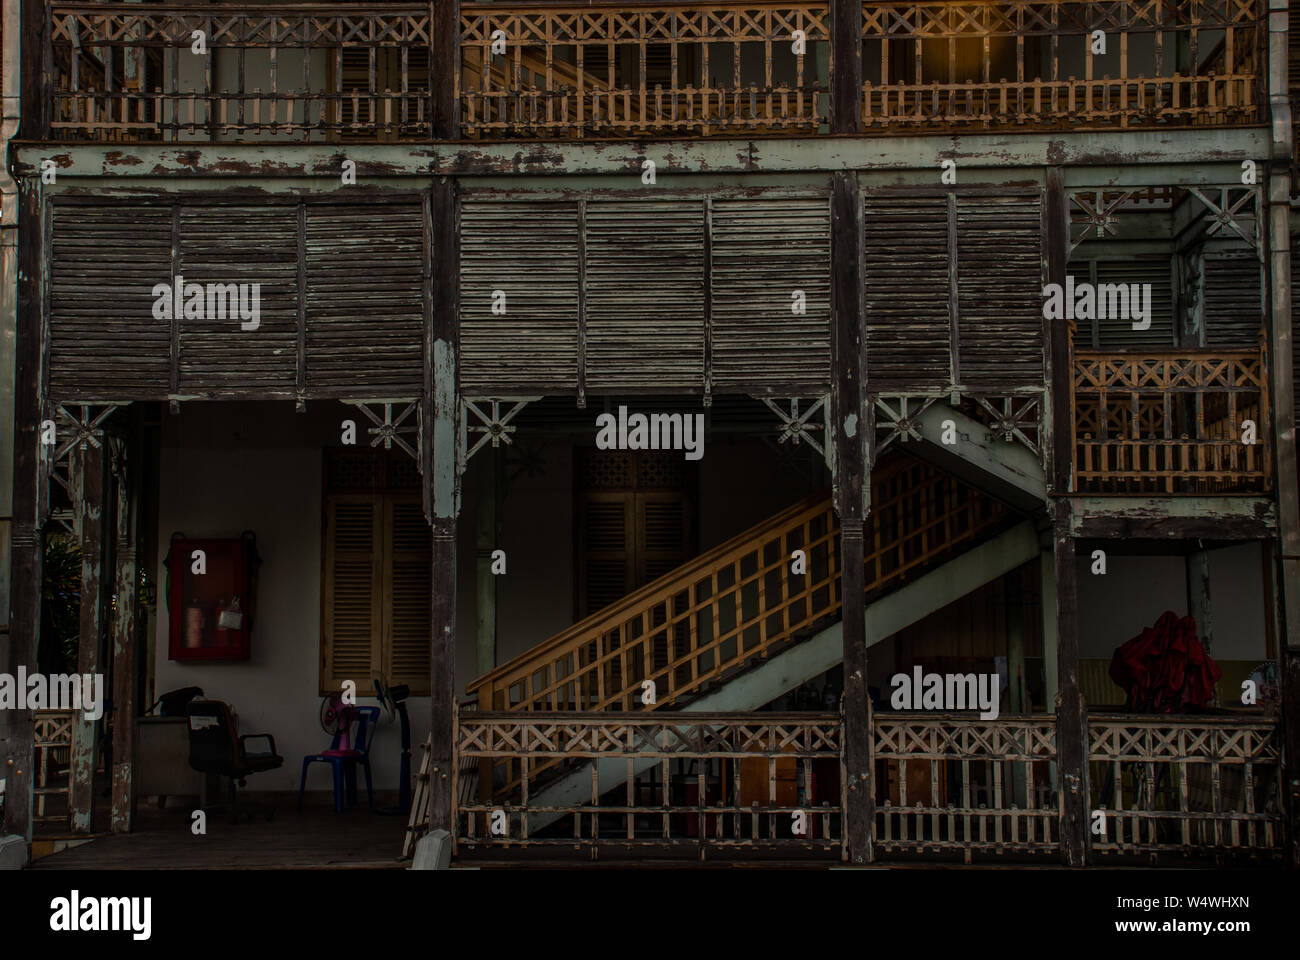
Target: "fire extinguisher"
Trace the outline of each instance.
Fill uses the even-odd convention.
[[[184,627],[184,646],[191,649],[201,647],[205,622],[203,611],[196,599],[191,599],[185,610]]]

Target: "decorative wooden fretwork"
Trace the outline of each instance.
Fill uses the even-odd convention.
[[[1055,718],[1050,716],[979,720],[957,715],[876,713],[873,717],[871,745],[877,773],[875,830],[877,847],[884,856],[960,852],[969,864],[974,854],[1057,855],[1059,839],[1059,799],[1053,784],[1051,769],[1056,758]]]
[[[841,722],[837,715],[690,713],[601,715],[492,713],[475,710],[459,713],[456,726],[455,841],[458,855],[491,847],[544,847],[556,852],[575,848],[591,853],[617,846],[632,849],[685,847],[697,854],[703,844],[722,855],[723,848],[780,849],[809,856],[839,858],[843,848]],[[495,764],[511,770],[511,785],[495,799],[476,799],[459,789],[464,769],[475,760],[487,771]],[[582,762],[583,789],[578,795],[554,796],[546,789],[558,772],[571,769]],[[792,833],[796,812],[805,814],[799,833]],[[506,832],[492,832],[493,815]]]
[[[827,77],[817,75],[817,53],[829,44],[827,3],[755,3],[634,5],[603,2],[574,8],[557,5],[554,9],[494,3],[462,5],[459,89],[463,129],[468,137],[537,136],[560,137],[779,133],[816,134],[828,118]],[[504,43],[504,53],[492,54],[493,40]],[[805,47],[795,52],[796,38],[802,38]]]
[[[885,2],[863,4],[864,125],[887,130],[962,127],[1105,128],[1258,122],[1265,78],[1263,3],[1257,0],[1175,5],[1127,0],[1102,5],[1051,0],[1016,0],[994,3]],[[1104,62],[1092,54],[1089,36],[1098,29],[1106,33],[1109,54]],[[1082,59],[1082,75],[1062,75],[1067,52]]]
[[[36,773],[34,789],[34,821],[67,824],[70,809],[69,804],[72,748],[81,726],[76,721],[77,710],[36,710],[34,721],[33,763]]]
[[[771,400],[764,398],[763,402],[777,417],[780,423],[777,442],[794,446],[806,443],[824,457],[826,453],[824,439],[827,434],[827,423],[830,408],[829,395],[806,400],[791,398],[782,402],[788,408],[784,409]]]
[[[932,396],[904,396],[894,397],[876,396],[874,400],[875,407],[876,455],[881,454],[897,441],[906,442],[923,440],[918,421],[919,416],[940,398]]]
[[[390,450],[395,447],[405,452],[419,464],[423,440],[421,433],[420,400],[349,400],[344,402],[360,411],[371,424],[365,429],[370,438],[370,446]]]
[[[1042,397],[1037,394],[1021,394],[1001,397],[983,396],[969,396],[969,408],[974,417],[989,427],[991,439],[1020,443],[1041,459],[1040,428],[1042,412]]]
[[[1271,490],[1271,435],[1265,353],[1258,349],[1251,351],[1194,350],[1175,353],[1113,353],[1078,349],[1073,354],[1074,472],[1078,493],[1257,494]],[[1247,420],[1254,423],[1254,443],[1246,443]]]
[[[1091,799],[1090,809],[1106,811],[1107,831],[1091,840],[1092,851],[1104,857],[1127,854],[1194,854],[1238,852],[1281,854],[1285,841],[1280,732],[1275,722],[1259,718],[1091,716],[1088,722]]]
[[[539,397],[462,400],[461,405],[461,428],[466,437],[461,446],[465,462],[486,445],[490,444],[493,448],[512,443],[512,436],[518,428],[510,422],[530,403],[537,401]],[[468,444],[468,437],[477,435],[472,444]]]
[[[1259,241],[1260,219],[1258,215],[1260,191],[1259,187],[1221,187],[1214,191],[1189,186],[1188,192],[1202,203],[1208,212],[1205,236],[1234,234],[1253,249],[1260,250],[1261,245]]]
[[[327,5],[289,5],[258,10],[229,5],[185,7],[132,4],[52,5],[50,9],[54,96],[51,128],[55,137],[103,140],[188,140],[198,136],[226,137],[265,133],[379,139],[395,136],[429,136],[430,11],[428,5],[376,4],[350,11]],[[188,63],[194,31],[202,31],[208,53]]]

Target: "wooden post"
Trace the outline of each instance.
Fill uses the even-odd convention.
[[[9,675],[16,676],[20,667],[36,671],[43,558],[42,505],[46,477],[41,449],[41,400],[42,388],[41,211],[39,178],[25,178],[19,184],[20,217],[17,284],[14,403],[13,520],[9,632],[0,636],[0,664]],[[5,780],[4,820],[0,833],[31,838],[34,714],[29,710],[0,710],[0,779]],[[42,11],[45,5],[29,4],[22,9],[25,17],[30,6]]]
[[[460,139],[460,116],[458,95],[460,7],[459,0],[431,0],[431,55],[430,59],[431,89],[431,132],[434,139]]]
[[[1202,639],[1206,653],[1212,653],[1213,624],[1210,579],[1209,552],[1203,548],[1188,554],[1185,558],[1185,567],[1189,615],[1195,620],[1198,634]]]
[[[841,527],[841,576],[844,688],[842,705],[847,806],[845,811],[849,858],[852,863],[868,863],[873,856],[874,789],[870,758],[871,733],[867,689],[867,655],[865,625],[865,577],[863,531],[869,489],[868,422],[863,380],[862,233],[860,193],[856,173],[836,172],[832,181],[832,259],[833,363],[831,415],[835,453],[834,494]]]
[[[492,571],[492,553],[498,542],[499,519],[498,515],[501,456],[501,448],[489,448],[479,453],[484,459],[475,519],[476,535],[476,673],[482,675],[496,667],[496,625],[497,605],[496,578]]]
[[[84,441],[69,452],[69,478],[75,525],[82,553],[82,567],[80,605],[80,633],[77,671],[83,676],[101,674],[101,647],[103,636],[104,585],[105,467],[103,446]],[[78,727],[71,762],[71,782],[69,802],[73,833],[89,833],[93,830],[94,785],[97,723],[80,712],[74,720]]]
[[[459,269],[455,181],[442,176],[434,181],[430,194],[430,217],[434,251],[430,289],[430,357],[426,365],[426,436],[431,442],[425,482],[430,488],[432,542],[431,739],[429,783],[430,795],[430,829],[453,829],[453,798],[451,794],[454,747],[456,624],[456,520],[458,512],[461,447],[459,399],[457,380]]]
[[[139,509],[139,484],[142,456],[141,421],[137,410],[132,410],[130,434],[121,445],[113,466],[116,488],[115,592],[117,599],[112,628],[113,645],[113,759],[111,828],[114,833],[130,832],[133,824],[134,798],[133,778],[137,705],[136,688],[139,661],[136,634],[137,556],[137,520]]]
[[[862,67],[861,58],[863,13],[861,0],[830,0],[831,76],[831,132],[838,134],[860,133],[862,129]]]
[[[1088,789],[1086,708],[1078,684],[1078,640],[1076,548],[1070,525],[1073,464],[1072,438],[1074,412],[1070,403],[1072,371],[1068,324],[1059,321],[1051,323],[1047,336],[1050,369],[1048,469],[1047,476],[1053,523],[1057,657],[1057,694],[1055,702],[1058,770],[1060,779],[1062,860],[1069,866],[1082,866],[1086,863]],[[1048,282],[1064,284],[1069,240],[1068,212],[1062,167],[1052,167],[1047,170],[1045,216]],[[1044,619],[1051,614],[1044,608]]]

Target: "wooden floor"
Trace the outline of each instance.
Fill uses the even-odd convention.
[[[31,865],[31,870],[158,869],[405,869],[410,862],[399,860],[407,817],[378,815],[363,805],[336,814],[330,806],[307,806],[301,814],[295,810],[295,797],[279,794],[269,800],[276,814],[269,822],[264,815],[232,825],[222,810],[208,811],[206,836],[192,835],[190,809],[180,806],[160,810],[150,804],[140,805],[133,834],[117,835],[102,833],[90,842],[41,858]]]

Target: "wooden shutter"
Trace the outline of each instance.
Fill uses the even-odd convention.
[[[868,381],[873,391],[882,386],[911,389],[943,389],[951,384],[949,238],[947,196],[906,196],[868,192],[864,200],[866,335]]]
[[[698,388],[703,384],[704,248],[704,202],[698,201],[587,202],[586,207],[586,386],[593,390],[639,389],[650,383],[658,387]]]
[[[1169,256],[1160,254],[1151,254],[1095,261],[1094,284],[1141,284],[1148,283],[1152,284],[1151,326],[1146,330],[1140,331],[1132,329],[1132,320],[1110,318],[1091,321],[1095,326],[1095,345],[1101,349],[1122,349],[1148,347],[1170,347],[1174,344],[1173,297]],[[1089,320],[1078,321],[1080,339],[1086,338]],[[1083,276],[1076,272],[1076,282],[1082,282]]]
[[[1234,253],[1206,254],[1203,271],[1203,318],[1205,329],[1206,346],[1252,348],[1257,346],[1263,325],[1261,266],[1254,253]]]
[[[712,202],[710,279],[712,330],[711,370],[714,389],[759,392],[765,388],[784,395],[819,394],[829,389],[830,351],[830,224],[828,199],[822,197],[781,199],[716,200]],[[806,313],[793,313],[792,291],[802,290],[806,298]]]
[[[579,580],[579,616],[586,616],[616,601],[630,592],[635,582],[634,549],[636,530],[632,496],[625,492],[588,492],[583,495],[579,516],[579,539],[582,562]]]
[[[498,391],[505,382],[513,389],[574,389],[577,383],[579,264],[578,207],[576,203],[469,201],[462,204],[460,226],[461,385],[465,390]],[[506,314],[492,314],[493,291],[506,293]]]
[[[305,204],[304,213],[306,272],[306,384],[311,394],[335,396],[410,396],[423,390],[423,344],[424,220],[421,202],[413,200],[394,204]]]
[[[958,260],[958,339],[957,380],[962,386],[978,388],[1037,387],[1044,386],[1044,325],[1042,310],[1041,200],[1035,195],[958,197],[956,203],[956,244]]]
[[[414,695],[428,695],[430,687],[432,576],[431,535],[419,497],[388,497],[385,502],[385,563],[387,568],[384,576],[385,674],[391,683],[408,683]]]
[[[381,497],[370,495],[336,495],[327,499],[324,560],[325,571],[321,692],[339,690],[343,680],[355,681],[359,693],[370,691],[372,678],[381,666],[379,639],[383,628],[379,588],[383,578],[383,502]]]
[[[153,285],[172,281],[171,209],[165,205],[80,203],[57,199],[51,204],[51,270],[49,283],[50,387],[53,400],[102,399],[161,400],[170,393],[170,322],[153,318]]]
[[[656,491],[636,494],[637,532],[637,586],[648,583],[669,572],[688,560],[692,554],[690,499],[685,491]]]
[[[260,284],[260,325],[254,330],[242,331],[240,317],[180,319],[180,391],[218,397],[246,397],[249,391],[276,391],[292,397],[296,386],[297,340],[297,229],[296,206],[280,204],[253,206],[193,205],[181,208],[179,216],[180,259],[176,269],[187,284]]]

